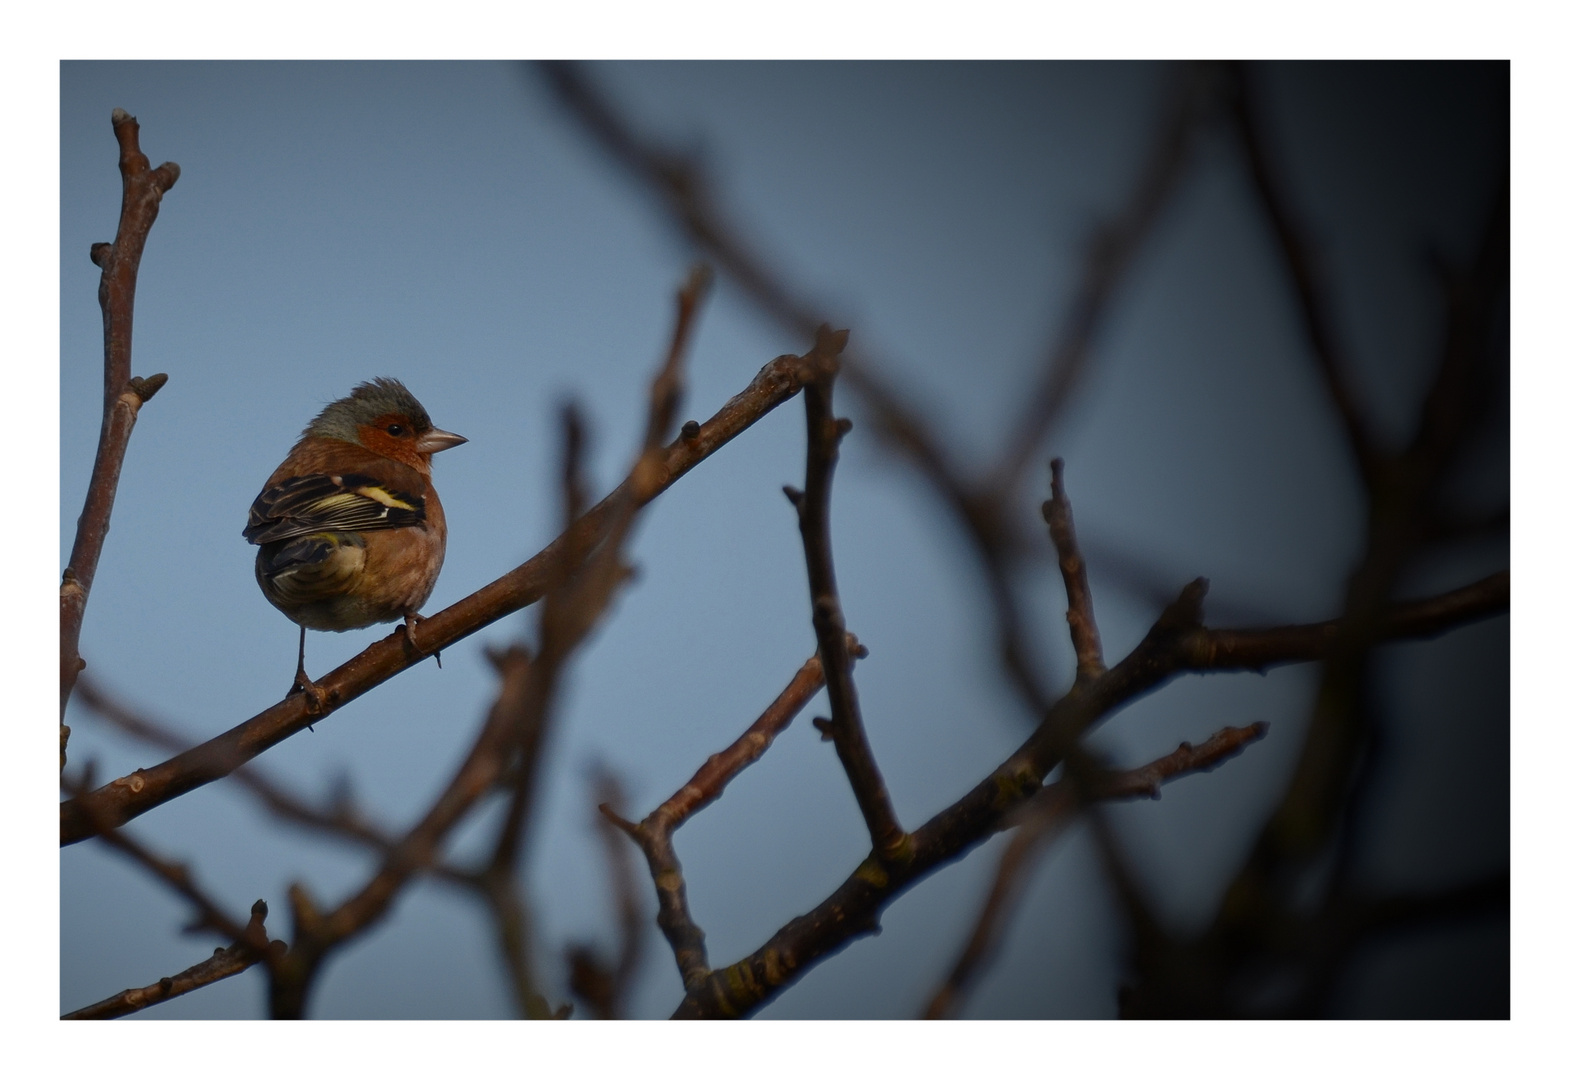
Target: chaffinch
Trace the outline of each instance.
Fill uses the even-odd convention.
[[[419,610],[431,593],[443,563],[447,530],[443,509],[431,480],[431,455],[468,441],[463,437],[434,427],[425,409],[399,380],[380,378],[356,386],[349,396],[328,404],[309,425],[252,505],[243,536],[258,546],[255,575],[266,599],[301,627],[297,671],[292,692],[307,692],[318,711],[324,705],[325,693],[305,675],[303,659],[306,628],[344,632],[402,618],[411,645]]]

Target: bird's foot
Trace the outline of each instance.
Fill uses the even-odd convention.
[[[320,716],[326,713],[330,695],[328,691],[310,679],[302,669],[297,672],[295,680],[286,696],[303,693],[307,696],[306,709],[308,715]]]
[[[425,617],[413,612],[405,612],[403,627],[406,640],[416,653],[423,657],[428,655],[433,656],[436,660],[438,668],[442,667],[440,650],[429,651],[421,647],[416,636],[416,626],[421,622],[425,621]]]

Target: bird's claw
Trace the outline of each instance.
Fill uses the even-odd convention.
[[[310,679],[301,671],[297,675],[287,695],[302,694],[306,695],[306,711],[308,715],[320,716],[326,713],[330,695],[328,691]]]
[[[418,623],[425,621],[425,617],[412,613],[405,613],[403,628],[406,640],[416,653],[422,657],[427,656],[434,656],[438,667],[441,667],[441,653],[439,649],[433,651],[424,649],[419,643],[416,637],[415,629]]]

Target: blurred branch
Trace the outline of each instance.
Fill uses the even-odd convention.
[[[954,1014],[962,1005],[965,996],[992,960],[1021,892],[1046,849],[1067,829],[1086,800],[1160,799],[1163,784],[1194,773],[1211,771],[1265,735],[1269,725],[1260,721],[1245,728],[1226,727],[1197,747],[1183,742],[1175,751],[1140,768],[1103,773],[1095,787],[1082,791],[1062,780],[1045,786],[1012,815],[1014,831],[962,952],[924,1009],[925,1019],[940,1019]]]
[[[1347,380],[1345,355],[1336,333],[1317,252],[1309,242],[1293,208],[1288,204],[1278,165],[1267,146],[1258,113],[1254,80],[1243,64],[1233,65],[1232,116],[1248,162],[1250,175],[1292,279],[1299,311],[1321,379],[1337,412],[1364,486],[1376,484],[1385,457],[1372,436],[1366,417]]]
[[[1136,957],[1135,976],[1119,1006],[1125,1017],[1318,1015],[1337,972],[1324,968],[1324,949],[1297,947],[1306,926],[1320,925],[1352,887],[1348,864],[1378,759],[1380,716],[1371,701],[1373,650],[1397,622],[1422,637],[1490,608],[1502,612],[1508,601],[1508,570],[1418,605],[1389,602],[1431,530],[1435,508],[1459,446],[1480,423],[1490,400],[1489,371],[1502,372],[1508,273],[1508,168],[1469,268],[1446,278],[1447,324],[1439,363],[1425,396],[1416,432],[1404,448],[1373,460],[1354,409],[1342,408],[1343,424],[1358,456],[1367,503],[1366,547],[1346,583],[1342,617],[1324,638],[1323,662],[1306,736],[1287,788],[1257,836],[1247,859],[1229,883],[1216,916],[1203,933],[1158,953]],[[1304,912],[1303,889],[1329,858],[1330,886]],[[1337,392],[1337,357],[1315,338],[1327,382]],[[1308,987],[1284,1003],[1271,988],[1282,984]],[[1274,632],[1276,646],[1310,628]],[[1246,139],[1254,119],[1240,113]]]
[[[253,764],[237,768],[230,777],[276,817],[306,829],[384,854],[390,851],[398,839],[386,829],[368,820],[344,782],[325,803],[318,803],[291,791]],[[104,690],[96,680],[85,676],[78,681],[76,700],[86,709],[128,735],[165,750],[180,753],[192,747],[193,741],[175,732],[168,725],[140,713]],[[462,885],[473,885],[471,875],[444,864],[433,869],[434,875]]]
[[[500,756],[511,763],[498,776],[498,785],[506,791],[506,805],[489,860],[476,874],[481,895],[491,912],[498,945],[518,1016],[530,1019],[550,1019],[553,1012],[540,989],[533,958],[532,921],[527,900],[517,878],[546,732],[548,712],[542,707],[531,714],[535,721],[520,725],[515,745],[503,749]],[[587,501],[584,462],[586,435],[583,418],[575,405],[569,402],[561,411],[563,441],[561,493],[563,507],[562,528],[564,534],[581,515]],[[567,550],[557,568],[558,577],[546,593],[540,622],[542,648],[566,641],[567,626],[561,609],[563,590],[573,566],[581,563],[587,552]],[[551,662],[558,665],[563,657],[557,654]]]
[[[571,945],[566,952],[572,991],[587,1005],[591,1016],[597,1019],[620,1019],[626,1016],[626,1005],[644,950],[645,911],[640,900],[631,853],[611,815],[619,817],[625,810],[625,798],[619,778],[603,766],[595,767],[593,777],[595,806],[608,808],[605,813],[594,813],[594,823],[604,856],[616,908],[619,943],[613,963],[605,961],[591,945]]]
[[[884,443],[909,460],[965,527],[986,578],[1000,663],[1031,715],[1038,720],[1050,708],[1051,698],[1029,630],[1019,608],[1014,579],[1021,554],[1034,549],[1023,539],[1010,511],[1013,495],[1035,454],[1080,383],[1094,341],[1133,261],[1148,239],[1183,174],[1195,130],[1208,111],[1214,79],[1208,65],[1185,66],[1170,92],[1171,105],[1155,130],[1143,168],[1124,208],[1099,230],[1086,251],[1079,284],[1037,387],[1025,395],[1027,402],[993,470],[970,475],[949,456],[944,438],[898,393],[896,381],[879,372],[891,369],[860,353],[844,356],[843,375],[868,409],[873,430]],[[762,311],[792,332],[804,333],[826,321],[798,291],[782,280],[722,214],[696,162],[667,150],[636,130],[576,64],[547,63],[540,69],[562,105],[594,139],[656,197],[689,240],[727,272]]]
[[[121,215],[113,244],[94,244],[89,254],[100,270],[99,301],[103,312],[105,348],[103,417],[96,456],[70,559],[62,575],[60,591],[60,713],[62,717],[84,662],[79,655],[80,633],[88,599],[108,529],[124,457],[140,408],[167,382],[167,375],[157,374],[145,379],[131,377],[131,349],[135,291],[141,256],[165,192],[179,179],[179,166],[169,161],[153,170],[139,146],[139,126],[135,118],[117,107],[112,114],[112,124],[120,151],[119,164],[123,187]],[[62,770],[68,731],[62,724],[61,741]]]
[[[648,414],[642,450],[628,478],[632,486],[619,508],[607,539],[587,568],[573,580],[566,577],[588,552],[564,558],[562,584],[547,591],[541,616],[541,651],[536,673],[550,673],[550,681],[530,680],[545,693],[554,693],[555,674],[564,665],[568,651],[580,642],[626,576],[618,553],[637,508],[659,484],[657,468],[663,443],[674,423],[683,390],[682,369],[695,320],[712,279],[706,268],[695,266],[678,295],[675,325],[663,365],[650,385]],[[550,710],[544,703],[536,711],[541,720],[522,728],[514,765],[507,778],[508,800],[489,863],[482,873],[496,915],[500,941],[521,1015],[539,1019],[552,1015],[534,975],[526,902],[516,881],[535,791]],[[575,410],[565,411],[562,491],[564,534],[581,513],[586,485],[582,470],[583,428]]]
[[[689,1018],[748,1016],[822,959],[856,938],[876,931],[881,910],[918,879],[959,857],[1003,827],[1008,815],[1038,791],[1047,774],[1070,754],[1084,734],[1112,713],[1180,673],[1231,670],[1261,670],[1279,663],[1319,659],[1331,652],[1344,637],[1345,626],[1337,623],[1247,631],[1212,631],[1203,625],[1201,615],[1206,583],[1200,578],[1185,588],[1133,651],[1121,663],[1092,679],[1079,681],[1049,709],[1039,727],[1020,748],[971,791],[909,835],[894,859],[873,852],[838,889],[809,913],[790,922],[750,956],[708,977],[698,988],[691,988],[674,1015]],[[1383,639],[1428,633],[1501,611],[1509,596],[1507,573],[1440,597],[1395,607],[1373,629]]]
[[[538,757],[566,661],[592,630],[630,573],[621,555],[637,512],[671,481],[664,445],[681,400],[681,370],[690,324],[708,279],[702,270],[693,272],[679,299],[678,323],[672,346],[650,390],[650,411],[642,448],[625,481],[601,505],[609,505],[603,536],[592,551],[568,544],[547,569],[547,590],[541,616],[539,652],[533,659],[516,647],[492,658],[502,673],[503,685],[487,721],[464,763],[421,821],[398,844],[369,883],[335,910],[322,915],[301,884],[290,888],[296,926],[295,943],[284,960],[273,968],[272,1010],[275,1017],[302,1017],[314,977],[328,954],[381,919],[398,893],[416,871],[435,862],[444,838],[505,775],[509,762],[516,762],[507,812],[490,864],[481,876],[489,882],[510,972],[523,1013],[535,1019],[552,1016],[529,971],[529,943],[523,902],[514,882],[516,860],[535,783]],[[565,426],[564,502],[568,519],[576,512],[581,486],[577,453],[582,438],[570,421]],[[562,535],[582,542],[593,534],[579,534],[571,524]]]
[[[538,66],[561,104],[610,154],[664,204],[665,209],[689,239],[739,285],[747,296],[791,334],[811,335],[828,320],[797,295],[791,292],[718,211],[706,179],[692,160],[666,150],[637,132],[585,75],[578,64],[545,61]],[[860,359],[846,367],[846,378],[866,400],[875,417],[874,422],[894,446],[905,452],[931,477],[950,502],[964,513],[965,488],[942,448],[913,409],[900,400],[892,385],[874,373],[868,361]]]
[[[1209,64],[1185,64],[1172,82],[1167,109],[1151,140],[1142,169],[1127,202],[1115,216],[1095,230],[1083,258],[1081,277],[1042,373],[994,467],[990,488],[1000,500],[1008,501],[1028,472],[1034,457],[1066,407],[1083,376],[1090,353],[1134,261],[1149,238],[1185,172],[1195,131],[1208,111],[1212,79]]]
[[[251,918],[245,928],[243,938],[230,946],[217,948],[211,957],[173,976],[165,977],[146,987],[129,989],[102,1001],[62,1016],[61,1020],[101,1020],[118,1018],[153,1006],[240,973],[271,956],[276,957],[287,947],[283,941],[268,941],[265,923],[268,907],[260,898],[252,907]]]
[[[1430,892],[1374,895],[1346,892],[1334,895],[1320,912],[1294,926],[1293,941],[1307,975],[1302,993],[1289,1009],[1282,1011],[1287,1015],[1326,1015],[1348,959],[1359,949],[1394,936],[1432,931],[1446,924],[1492,916],[1508,916],[1510,891],[1509,874],[1502,871],[1453,887]]]
[[[805,360],[788,354],[775,359],[704,425],[686,424],[677,439],[641,463],[636,485],[631,477],[527,562],[444,610],[420,621],[420,642],[426,653],[438,652],[498,620],[541,599],[564,552],[592,550],[607,541],[618,510],[630,496],[638,508],[661,493],[700,463],[800,389]],[[61,844],[77,843],[94,835],[93,819],[114,828],[161,804],[226,775],[279,742],[325,719],[307,712],[304,695],[293,695],[207,742],[151,768],[138,771],[61,805]],[[326,690],[328,714],[425,658],[408,647],[402,631],[394,631],[316,682]]]
[[[1430,527],[1424,537],[1425,541],[1433,543],[1452,543],[1497,537],[1508,539],[1510,527],[1510,508],[1507,504],[1492,512],[1459,512],[1431,515]]]
[[[850,420],[833,416],[832,393],[848,331],[831,332],[826,325],[819,328],[812,356],[817,361],[804,385],[807,438],[806,492],[787,487],[786,494],[796,509],[805,552],[813,624],[831,706],[829,732],[867,826],[875,850],[893,856],[905,840],[884,781],[874,759],[861,718],[847,644],[847,634],[834,570],[829,524],[829,503],[833,472],[838,459],[839,442],[850,429]]]
[[[1104,590],[1110,588],[1150,610],[1159,612],[1183,583],[1184,574],[1160,565],[1151,557],[1124,547],[1105,536],[1093,533],[1080,541],[1089,560],[1097,566],[1098,578]],[[1215,618],[1232,624],[1268,626],[1282,623],[1280,612],[1236,596],[1217,598],[1212,596],[1207,599],[1207,608]]]
[[[1039,719],[1051,702],[1014,595],[1013,569],[1024,544],[1010,513],[1009,501],[1032,457],[1079,384],[1091,346],[1113,298],[1181,177],[1192,134],[1208,100],[1210,77],[1205,66],[1186,68],[1170,109],[1153,137],[1151,150],[1127,206],[1100,231],[1086,253],[1081,282],[1043,376],[987,484],[975,482],[949,455],[945,440],[898,392],[896,381],[879,372],[891,368],[860,353],[844,356],[843,375],[870,413],[871,426],[882,442],[910,460],[965,527],[987,578],[1001,663],[1032,714]],[[666,149],[636,130],[576,64],[553,62],[539,68],[561,104],[595,140],[657,198],[688,239],[717,263],[761,310],[792,333],[809,333],[828,320],[776,274],[719,210],[708,183],[694,161]]]
[[[168,888],[187,900],[197,912],[197,918],[186,928],[188,932],[210,930],[231,941],[244,941],[246,932],[243,924],[231,918],[221,905],[197,885],[187,865],[163,858],[123,830],[105,828],[101,835],[107,844],[140,865]],[[84,789],[91,781],[91,766],[79,785]]]

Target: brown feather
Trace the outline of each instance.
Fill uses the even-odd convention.
[[[262,569],[276,545],[264,545],[258,552],[258,580],[267,599],[295,622],[313,629],[344,631],[395,620],[418,611],[432,592],[444,559],[447,530],[444,511],[430,480],[429,455],[419,455],[423,469],[384,457],[371,450],[336,439],[309,437],[301,439],[264,485],[269,488],[292,477],[317,473],[367,475],[390,488],[424,498],[425,521],[415,526],[356,532],[358,551],[336,552],[327,564],[299,571],[291,581],[270,581]]]

